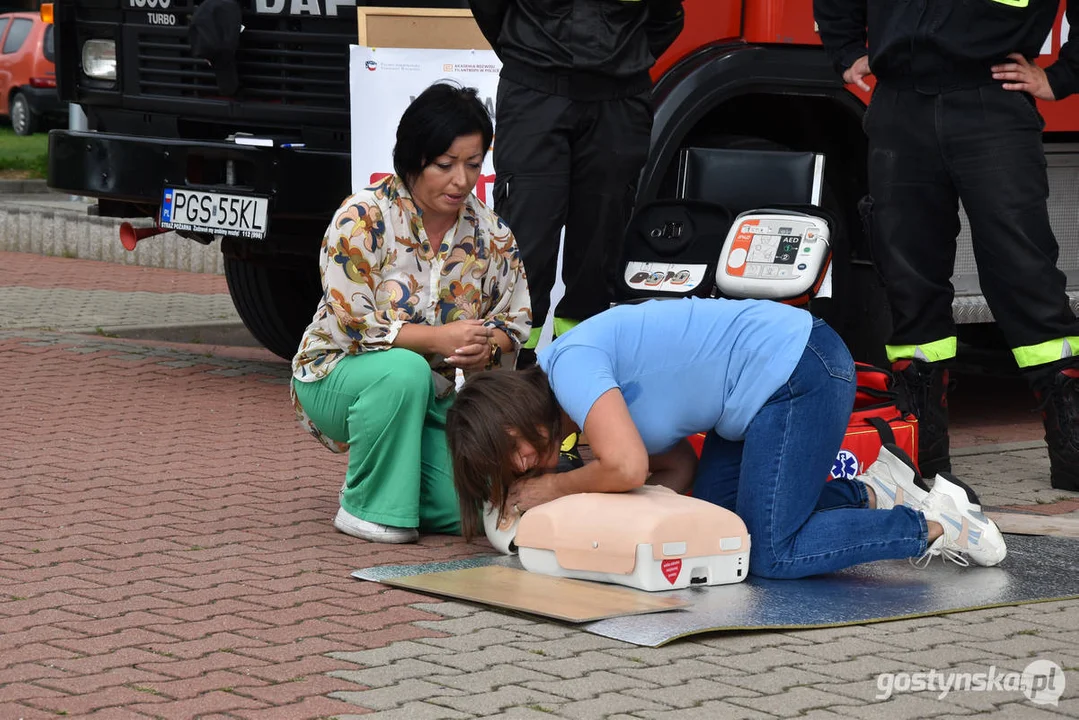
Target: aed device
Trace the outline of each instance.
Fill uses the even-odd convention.
[[[735,220],[726,238],[717,263],[716,287],[720,296],[736,298],[753,298],[777,300],[796,304],[810,300],[820,288],[827,274],[831,256],[829,224],[822,218],[792,211],[755,210],[740,214]]]
[[[738,583],[748,577],[750,538],[744,522],[734,513],[709,502],[679,494],[665,487],[648,485],[623,493],[582,493],[569,495],[532,508],[518,518],[505,518],[502,527],[496,526],[491,508],[485,508],[485,529],[490,542],[502,552],[517,552],[525,570],[548,575],[619,584],[647,591],[677,590],[692,586]]]

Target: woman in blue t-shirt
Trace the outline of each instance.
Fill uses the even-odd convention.
[[[938,475],[930,493],[918,487],[911,462],[886,448],[877,462],[859,479],[826,481],[849,422],[855,391],[855,366],[841,339],[824,323],[802,310],[767,301],[706,300],[693,298],[615,307],[582,323],[538,353],[538,366],[518,373],[483,373],[468,380],[447,416],[447,430],[465,537],[480,534],[482,504],[490,502],[506,522],[538,505],[575,492],[625,492],[649,482],[692,494],[738,513],[751,535],[750,572],[765,577],[798,578],[880,559],[943,556],[963,564],[996,565],[1007,554],[1001,533],[959,487]],[[555,473],[561,438],[580,429],[587,435],[594,460],[577,469]],[[707,433],[699,462],[686,437],[698,432]]]

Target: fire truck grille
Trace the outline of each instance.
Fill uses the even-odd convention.
[[[241,89],[238,97],[247,101],[348,111],[348,47],[351,37],[337,34],[303,34],[291,32],[247,29],[243,33],[237,60]],[[205,60],[192,57],[185,28],[140,28],[137,37],[138,94],[197,99],[211,99],[220,96],[214,72]]]

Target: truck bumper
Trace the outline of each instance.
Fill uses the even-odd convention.
[[[342,201],[351,192],[350,156],[344,152],[242,146],[229,142],[129,136],[92,131],[52,130],[49,135],[49,159],[48,184],[51,188],[72,194],[148,206],[151,210],[160,207],[165,187],[185,187],[210,191],[255,194],[269,197],[271,216],[327,223]]]

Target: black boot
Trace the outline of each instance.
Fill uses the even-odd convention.
[[[947,396],[949,380],[948,370],[940,363],[931,363],[915,359],[895,361],[892,367],[898,399],[899,408],[914,415],[918,420],[918,463],[921,476],[931,478],[939,473],[951,471],[949,449]]]
[[[1079,366],[1059,371],[1035,387],[1035,393],[1040,402],[1051,467],[1051,486],[1058,490],[1079,491]]]
[[[531,348],[520,348],[515,365],[515,370],[523,370],[536,364],[537,358],[536,350]]]

